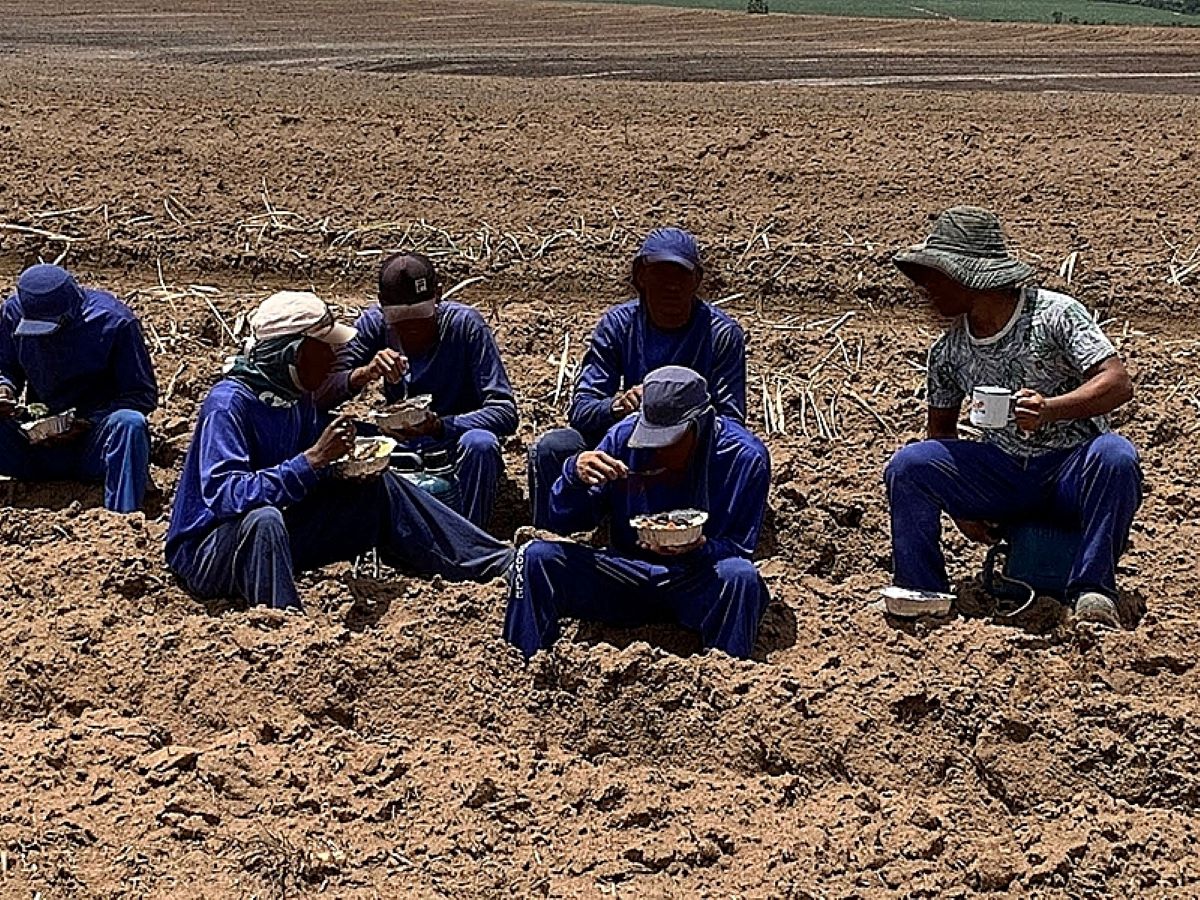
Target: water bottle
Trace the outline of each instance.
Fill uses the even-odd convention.
[[[424,473],[429,480],[429,486],[424,488],[444,504],[460,512],[462,507],[454,461],[454,456],[451,449],[428,449],[423,455]]]
[[[391,457],[391,468],[399,475],[451,508],[460,511],[460,498],[450,450],[432,450],[423,454],[413,451],[394,451]]]

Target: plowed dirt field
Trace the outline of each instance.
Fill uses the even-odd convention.
[[[1200,892],[1200,721],[1196,555],[1200,540],[1197,116],[1195,35],[1180,31],[837,21],[489,0],[485,2],[129,6],[0,4],[0,280],[8,290],[23,265],[62,255],[84,280],[122,294],[146,322],[165,402],[153,418],[155,494],[145,516],[115,517],[98,508],[97,490],[0,483],[0,896],[675,897],[1184,897]],[[709,262],[707,292],[748,331],[752,426],[764,433],[773,407],[771,524],[759,558],[774,595],[754,662],[701,653],[683,631],[576,628],[528,667],[500,638],[504,585],[457,587],[348,564],[303,579],[303,616],[197,604],[175,585],[161,558],[166,511],[198,403],[237,344],[243,314],[275,287],[313,287],[350,314],[365,304],[381,252],[413,246],[437,256],[451,283],[482,276],[458,295],[489,316],[517,387],[523,428],[506,446],[508,472],[496,528],[506,535],[525,522],[523,452],[536,434],[563,421],[560,363],[569,375],[601,310],[626,296],[628,262],[643,232],[662,223],[695,230]],[[1141,448],[1149,489],[1121,575],[1128,623],[1120,633],[1077,632],[1048,604],[1013,626],[991,623],[971,586],[982,552],[950,537],[950,563],[964,583],[960,615],[940,626],[889,624],[874,603],[891,565],[880,472],[892,451],[921,432],[924,352],[938,329],[911,301],[888,261],[894,248],[924,235],[935,212],[958,201],[993,206],[1045,285],[1074,293],[1103,320],[1134,374],[1137,396],[1116,422]],[[1040,76],[989,83],[996,71]]]

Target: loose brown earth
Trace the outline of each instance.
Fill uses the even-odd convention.
[[[547,45],[609,68],[612,58],[655,56],[655,76],[694,77],[660,48],[671,29],[700,27],[687,53],[698,61],[735,53],[738,40],[782,66],[797,44],[825,45],[830,76],[858,70],[853,45],[902,47],[911,59],[936,58],[959,39],[995,60],[1028,52],[1047,30],[1009,26],[859,23],[490,2],[470,18],[435,18],[458,4],[356,4],[307,22],[173,4],[169,27],[97,8],[69,17],[8,3],[0,64],[0,270],[5,284],[41,253],[126,296],[146,321],[166,402],[155,416],[154,497],[147,517],[118,518],[96,508],[97,491],[0,485],[0,896],[610,896],[1190,896],[1200,883],[1196,564],[1198,501],[1196,272],[1169,281],[1197,256],[1196,99],[1168,95],[1180,81],[1155,81],[1156,94],[927,92],[560,78],[408,75],[231,65],[245,60],[301,62],[297,44],[339,41],[339,55],[422,54],[424,70],[486,50],[516,62],[484,69],[539,74]],[[173,583],[160,558],[165,513],[194,413],[250,307],[274,286],[313,286],[348,309],[364,305],[380,250],[413,245],[438,254],[452,281],[486,275],[459,295],[489,314],[518,389],[524,427],[510,443],[500,532],[523,523],[521,454],[535,434],[562,421],[558,354],[574,365],[596,316],[625,293],[624,270],[639,234],[657,223],[685,223],[702,237],[710,264],[710,288],[750,333],[751,424],[764,429],[763,385],[783,403],[786,434],[773,434],[772,524],[760,557],[774,596],[754,663],[696,653],[693,638],[670,628],[629,634],[580,627],[528,667],[499,639],[504,586],[456,587],[347,564],[304,579],[305,616],[197,605]],[[890,565],[880,472],[891,451],[919,434],[923,353],[936,328],[911,307],[887,260],[891,248],[921,234],[936,210],[961,200],[995,206],[1048,285],[1066,289],[1059,265],[1077,252],[1070,290],[1099,312],[1133,370],[1139,393],[1118,424],[1143,450],[1149,492],[1123,569],[1130,628],[1114,635],[1078,632],[1046,606],[1016,627],[991,623],[966,589],[963,615],[940,627],[890,625],[873,603]],[[1178,32],[1054,29],[1054,57],[1084,60],[1108,53],[1153,68],[1193,38]],[[964,580],[977,572],[981,553],[953,538],[951,564]],[[836,432],[819,437],[813,402]],[[571,42],[602,26],[602,41]]]

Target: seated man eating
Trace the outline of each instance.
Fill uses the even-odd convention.
[[[1082,304],[1067,296],[1024,284],[1033,270],[1008,254],[999,221],[990,211],[972,207],[955,207],[941,214],[928,240],[896,255],[895,264],[914,284],[917,292],[950,326],[930,350],[927,373],[928,439],[902,448],[886,467],[885,478],[890,506],[895,586],[944,594],[950,588],[940,545],[941,513],[946,512],[969,538],[994,544],[998,527],[1039,518],[1063,519],[1080,530],[1083,536],[1067,583],[1076,618],[1117,628],[1115,569],[1143,494],[1138,454],[1130,442],[1110,430],[1106,415],[1132,398],[1132,383],[1112,344]],[[1000,421],[985,428],[983,442],[957,440],[957,421],[965,398],[983,407],[986,393],[1002,397]],[[916,602],[910,614],[922,614]]]
[[[81,288],[66,270],[56,265],[36,264],[19,275],[16,294],[6,301],[0,314],[0,474],[27,481],[72,480],[103,481],[105,508],[127,514],[141,508],[149,479],[150,433],[146,418],[157,406],[157,384],[139,321],[131,310],[109,292]],[[42,416],[70,414],[68,427],[41,440],[32,440],[23,433],[16,419],[20,391],[25,390],[31,405],[45,406]]]
[[[445,448],[456,458],[455,472],[464,515],[482,529],[490,522],[503,465],[500,439],[515,433],[518,420],[514,394],[492,333],[481,315],[470,306],[441,300],[440,281],[431,261],[420,254],[396,254],[383,261],[379,277],[378,304],[368,308],[356,321],[357,336],[340,350],[334,372],[318,394],[318,405],[329,410],[364,389],[372,381],[382,380],[387,403],[427,393],[433,397],[426,420],[404,432],[387,432],[402,442],[401,448],[422,452]]]
[[[631,279],[638,297],[606,311],[596,327],[575,384],[568,415],[569,428],[552,430],[539,438],[529,450],[528,473],[533,523],[538,528],[553,528],[549,514],[549,495],[567,457],[595,447],[612,425],[640,408],[645,375],[655,369],[670,365],[689,367],[707,380],[717,414],[742,424],[746,417],[746,364],[744,335],[739,325],[722,310],[698,298],[704,272],[696,240],[691,234],[679,228],[661,228],[648,234],[633,261]]]
[[[593,528],[606,516],[610,519],[611,546],[601,551],[568,541],[534,540],[517,551],[503,635],[528,657],[555,643],[561,617],[576,617],[625,627],[652,622],[675,622],[698,632],[705,648],[715,648],[742,659],[750,656],[770,596],[751,559],[763,521],[770,478],[769,458],[763,444],[736,421],[715,414],[704,378],[690,369],[668,365],[645,377],[640,412],[612,426],[597,449],[569,458],[552,490],[549,512],[554,529],[565,534]],[[699,538],[689,546],[662,548],[640,541],[630,519],[649,513],[661,513],[684,509],[706,511],[709,515]]]
[[[384,561],[423,574],[438,574],[452,580],[486,580],[508,571],[513,550],[391,471],[369,481],[338,478],[335,465],[356,445],[353,422],[341,416],[324,428],[310,392],[325,382],[334,362],[334,348],[355,337],[353,328],[337,323],[331,310],[314,294],[286,291],[270,296],[249,319],[254,342],[213,388],[202,405],[177,492],[166,544],[167,564],[191,592],[203,598],[239,596],[251,605],[300,608],[294,575],[378,549]]]

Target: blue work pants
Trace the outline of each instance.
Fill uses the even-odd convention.
[[[693,557],[664,558],[662,563],[627,557],[569,542],[535,540],[518,549],[510,579],[510,592],[503,635],[528,658],[558,640],[560,618],[571,617],[622,627],[669,621],[698,632],[704,648],[717,648],[735,657],[749,658],[770,596],[752,561],[739,557],[715,560],[701,551]]]
[[[134,512],[141,508],[149,479],[150,434],[145,416],[138,411],[124,409],[115,411],[94,425],[91,429],[67,443],[31,444],[13,419],[0,419],[0,473],[20,481],[73,481],[104,482],[104,507],[118,513]]]
[[[1142,498],[1142,475],[1136,450],[1128,440],[1110,432],[1074,448],[1021,459],[985,443],[955,440],[929,440],[911,444],[896,453],[886,468],[885,479],[890,507],[895,585],[906,588],[944,592],[950,590],[941,545],[941,512],[957,520],[994,522],[1003,525],[1033,520],[1058,522],[1080,530],[1082,538],[1068,581],[1068,596],[1093,591],[1116,597],[1115,566],[1127,543],[1133,518]]]
[[[533,526],[543,529],[550,529],[549,505],[552,487],[562,473],[564,463],[573,456],[590,449],[582,434],[571,427],[550,431],[538,438],[528,451],[528,480]]]
[[[283,510],[265,506],[215,528],[190,555],[189,571],[176,571],[190,592],[204,598],[239,596],[251,604],[280,608],[301,607],[293,576],[339,561],[348,561],[375,547],[383,561],[422,575],[440,575],[452,581],[483,581],[505,574],[511,563],[513,550],[415,486],[390,472],[380,478],[369,481],[330,480],[322,483],[298,503]]]

